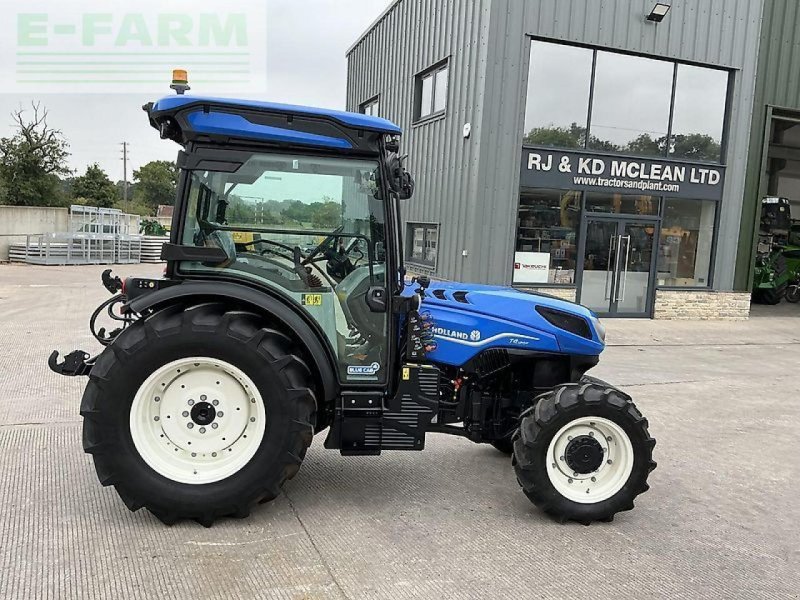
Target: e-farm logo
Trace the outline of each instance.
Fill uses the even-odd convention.
[[[0,0],[3,17],[0,27],[0,93],[168,93],[173,68],[188,70],[190,84],[196,93],[266,92],[266,3],[231,0],[224,3],[207,0],[145,0],[134,3],[100,1],[82,2],[43,0],[22,3]]]

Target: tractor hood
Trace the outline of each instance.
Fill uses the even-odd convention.
[[[578,304],[544,294],[519,290],[511,287],[432,281],[426,292],[422,309],[430,312],[435,322],[439,348],[451,348],[455,342],[465,351],[467,346],[476,351],[500,347],[585,355],[597,355],[604,349],[606,330],[592,311]]]

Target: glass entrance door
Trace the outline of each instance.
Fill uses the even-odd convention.
[[[586,221],[584,235],[585,245],[583,257],[583,270],[579,301],[602,316],[649,317],[652,299],[653,271],[655,264],[655,246],[657,223],[653,221],[630,220],[588,217]]]

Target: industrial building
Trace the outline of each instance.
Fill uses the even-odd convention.
[[[404,208],[406,261],[410,270],[441,278],[519,286],[576,300],[605,316],[739,318],[748,314],[760,198],[770,193],[800,199],[800,161],[800,120],[792,110],[800,106],[800,10],[793,0],[671,0],[395,0],[348,51],[348,109],[386,117],[404,128],[404,147],[418,191]]]

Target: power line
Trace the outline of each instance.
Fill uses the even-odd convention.
[[[123,174],[123,202],[127,210],[129,208],[128,203],[128,183],[127,179],[128,169],[128,153],[129,143],[126,141],[121,142],[122,148]]]

